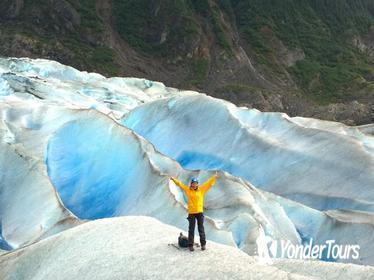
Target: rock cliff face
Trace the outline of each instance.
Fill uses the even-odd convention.
[[[0,9],[0,56],[42,57],[56,60],[76,67],[81,70],[94,71],[110,76],[117,75],[142,77],[161,81],[170,86],[187,89],[196,89],[217,97],[222,97],[237,104],[269,111],[282,111],[288,114],[342,121],[348,124],[361,124],[373,122],[374,86],[374,53],[373,2],[368,0],[350,1],[294,0],[280,1],[238,0],[189,0],[185,1],[135,0],[125,1],[115,0],[85,1],[62,0],[5,0]]]

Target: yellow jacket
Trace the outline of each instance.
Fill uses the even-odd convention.
[[[197,190],[191,189],[193,188],[188,187],[175,178],[171,180],[173,180],[177,186],[184,190],[188,198],[188,213],[191,213],[190,214],[203,212],[203,204],[205,192],[206,193],[216,181],[216,175],[214,175],[211,177],[205,182],[202,185],[198,186]]]

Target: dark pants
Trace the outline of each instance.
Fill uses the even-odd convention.
[[[194,242],[195,221],[196,220],[197,220],[199,236],[200,236],[200,243],[201,245],[205,245],[206,244],[206,240],[205,235],[203,221],[204,223],[204,216],[202,212],[194,214],[188,214],[188,216],[187,218],[189,222],[188,239],[188,244],[189,246],[193,246]]]

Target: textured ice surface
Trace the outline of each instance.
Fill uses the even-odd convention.
[[[293,279],[298,280],[315,279],[356,279],[374,279],[374,268],[369,266],[361,266],[350,264],[336,264],[313,261],[277,260],[271,265],[261,264],[256,257],[249,256],[237,249],[207,240],[207,250],[203,251],[199,249],[193,252],[185,250],[181,251],[167,244],[176,242],[180,229],[164,224],[153,218],[141,216],[127,216],[114,218],[102,219],[88,222],[15,252],[0,257],[0,278],[4,280],[32,279],[36,280],[53,279],[58,280],[63,279],[90,280],[101,279],[227,279],[278,279]]]
[[[352,127],[348,127],[342,124],[303,118],[291,118],[281,113],[263,113],[253,109],[239,108],[228,102],[203,95],[172,97],[145,104],[136,108],[123,118],[122,123],[154,144],[159,151],[177,160],[184,167],[190,169],[220,169],[250,181],[257,187],[283,196],[320,210],[341,209],[352,209],[372,212],[374,208],[374,163],[373,156],[374,138]]]
[[[22,59],[0,59],[0,199],[1,249],[17,248],[40,240],[79,224],[84,220],[127,215],[146,215],[182,229],[187,229],[186,201],[182,191],[169,180],[169,176],[176,176],[187,185],[193,175],[203,182],[218,169],[220,177],[205,198],[205,226],[208,239],[238,248],[249,254],[257,254],[256,239],[263,233],[275,239],[284,239],[296,244],[306,243],[311,237],[319,243],[332,238],[343,244],[361,244],[359,263],[373,264],[373,183],[373,138],[361,128],[348,127],[341,124],[301,118],[291,118],[281,113],[267,113],[236,107],[231,103],[194,92],[168,88],[160,83],[134,78],[106,78],[98,74],[81,72],[53,61]]]

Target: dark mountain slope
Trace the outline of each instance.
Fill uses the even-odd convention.
[[[373,24],[374,2],[367,0],[230,0],[80,0],[4,0],[0,8],[0,56],[15,56],[46,57],[76,67],[81,70],[94,71],[109,75],[137,76],[161,81],[170,86],[188,89],[196,89],[241,105],[253,106],[261,110],[283,111],[293,115],[311,116],[359,124],[374,121],[374,32]]]

